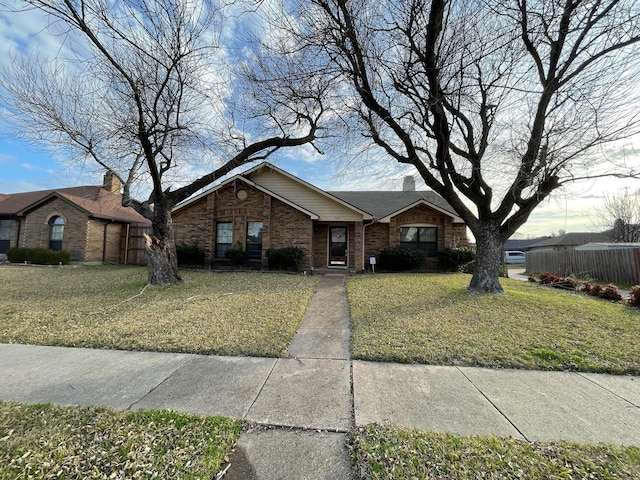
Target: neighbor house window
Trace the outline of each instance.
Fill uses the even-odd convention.
[[[49,223],[50,234],[49,235],[49,249],[54,250],[62,250],[62,244],[64,229],[65,221],[63,217],[59,216],[54,216],[50,218]]]
[[[13,220],[0,220],[0,253],[6,253],[10,247],[10,242],[11,236],[12,226]]]
[[[262,244],[263,222],[247,222],[247,229],[246,250],[248,259],[262,259]]]
[[[401,227],[400,241],[402,246],[410,248],[414,248],[422,250],[426,253],[427,257],[433,257],[437,256],[437,227]]]
[[[216,226],[216,241],[215,258],[224,258],[226,252],[232,248],[232,222],[218,222]]]

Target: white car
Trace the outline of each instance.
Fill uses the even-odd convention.
[[[525,265],[525,253],[521,251],[505,251],[505,260],[507,264],[512,264]]]

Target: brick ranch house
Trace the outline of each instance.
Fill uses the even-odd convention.
[[[0,254],[5,254],[10,247],[44,248],[69,251],[73,263],[126,263],[145,264],[144,250],[139,237],[150,226],[150,222],[131,208],[122,206],[121,184],[114,174],[107,172],[102,186],[83,186],[10,194],[0,194]]]
[[[466,226],[446,201],[432,191],[416,191],[412,176],[407,178],[402,191],[324,191],[268,163],[264,162],[240,174],[235,175],[210,189],[176,206],[172,212],[177,244],[195,244],[204,249],[206,264],[225,263],[224,254],[228,249],[240,246],[246,251],[250,261],[267,266],[266,249],[292,246],[300,247],[305,253],[304,268],[339,268],[359,271],[369,268],[371,258],[376,257],[383,248],[400,245],[422,249],[428,254],[427,269],[437,269],[437,252],[456,241],[463,246],[467,245]]]

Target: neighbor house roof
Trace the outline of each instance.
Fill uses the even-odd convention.
[[[531,246],[536,244],[539,242],[552,238],[553,237],[547,236],[540,237],[529,239],[510,239],[505,242],[504,249],[507,250],[524,251],[528,250]]]
[[[454,210],[444,199],[434,192],[430,191],[330,191],[329,193],[358,208],[369,213],[375,218],[379,220],[399,213],[418,204],[423,203],[453,217],[458,221],[462,221]]]
[[[102,219],[132,223],[149,223],[149,221],[133,209],[122,205],[122,194],[110,192],[101,186],[81,186],[11,194],[0,194],[0,215],[9,216],[20,216],[54,198],[59,198],[72,203],[86,212],[89,216]]]
[[[577,246],[592,242],[605,242],[609,240],[606,234],[599,232],[573,232],[555,237],[551,237],[540,241],[530,245],[531,250],[545,247],[568,247]]]

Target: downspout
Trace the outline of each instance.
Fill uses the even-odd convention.
[[[106,258],[106,250],[107,238],[107,234],[108,222],[104,224],[103,236],[103,240],[102,259],[102,264],[105,264]]]
[[[16,243],[16,247],[20,247],[20,239],[21,227],[21,223],[20,219],[16,219],[17,223],[17,234]]]
[[[130,227],[130,223],[127,223],[126,226],[125,248],[124,257],[124,264],[127,265],[128,263],[128,253],[129,245]]]
[[[363,272],[365,269],[365,243],[366,237],[365,239],[366,231],[366,227],[367,227],[374,224],[374,223],[378,223],[377,222],[376,218],[372,219],[370,223],[366,224],[363,223],[362,236],[362,260]]]

